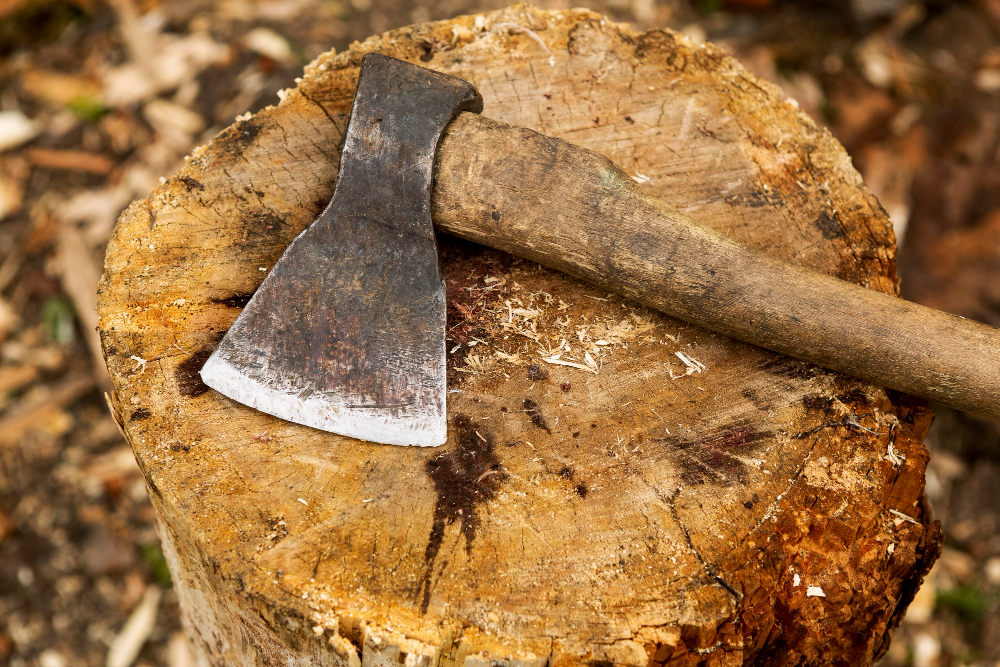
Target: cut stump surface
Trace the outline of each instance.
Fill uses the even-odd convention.
[[[755,78],[722,51],[658,29],[639,34],[587,11],[549,12],[521,7],[397,30],[318,59],[279,104],[237,122],[192,155],[182,170],[122,215],[109,246],[100,297],[100,331],[115,390],[111,403],[147,480],[187,625],[202,659],[212,665],[429,665],[866,664],[881,652],[938,549],[940,533],[921,507],[929,413],[923,403],[678,322],[532,263],[445,236],[440,240],[448,290],[449,440],[437,450],[374,445],[286,423],[232,402],[201,383],[198,370],[288,243],[312,221],[331,196],[361,55],[379,51],[468,79],[483,93],[486,116],[566,139],[608,156],[650,191],[707,225],[769,254],[887,292],[895,291],[895,248],[889,221],[838,143],[770,85]]]

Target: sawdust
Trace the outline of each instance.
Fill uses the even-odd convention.
[[[488,275],[464,288],[471,294],[491,293],[493,305],[484,306],[475,323],[490,335],[482,336],[490,342],[476,337],[449,350],[453,355],[464,349],[463,365],[455,369],[468,376],[498,372],[507,375],[516,368],[540,364],[557,365],[596,375],[617,354],[627,352],[640,343],[676,345],[677,337],[663,332],[659,338],[655,336],[663,326],[655,321],[659,316],[620,300],[586,294],[578,295],[609,303],[606,315],[595,316],[584,306],[555,296],[547,291],[527,291],[518,280],[516,271],[511,278],[504,280]],[[522,274],[542,271],[537,265],[526,263],[519,270]]]

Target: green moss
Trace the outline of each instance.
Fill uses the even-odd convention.
[[[936,601],[939,606],[953,611],[966,623],[980,623],[986,615],[989,605],[986,596],[978,589],[967,584],[957,588],[939,591],[937,595]]]
[[[700,15],[706,16],[722,9],[723,8],[723,4],[722,0],[697,0],[696,5],[697,10]]]
[[[60,296],[50,296],[44,303],[42,307],[42,322],[47,339],[64,346],[72,346],[76,336],[74,323],[75,315],[73,308],[70,302]]]
[[[67,105],[67,109],[81,119],[90,123],[95,123],[101,120],[108,111],[108,108],[98,99],[91,96],[81,95],[71,100]]]
[[[172,587],[172,581],[171,574],[164,555],[160,546],[158,543],[145,543],[139,546],[142,557],[159,584],[164,588],[168,588]]]

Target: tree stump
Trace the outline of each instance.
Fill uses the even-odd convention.
[[[940,547],[940,532],[921,504],[927,453],[920,442],[932,417],[923,403],[678,322],[531,263],[443,235],[440,242],[448,289],[449,441],[437,450],[376,445],[286,423],[228,400],[202,384],[197,371],[289,241],[313,220],[331,195],[361,55],[376,50],[463,77],[480,89],[488,117],[561,137],[608,156],[647,188],[703,223],[778,257],[891,293],[896,289],[894,241],[888,219],[833,137],[723,52],[662,29],[638,34],[587,11],[546,12],[520,5],[506,10],[396,30],[319,58],[279,104],[237,122],[192,155],[182,170],[122,215],[110,244],[100,296],[100,331],[115,390],[111,403],[146,478],[188,629],[204,665],[430,665],[867,664],[880,654]]]

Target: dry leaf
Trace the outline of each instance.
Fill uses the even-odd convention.
[[[180,38],[167,35],[158,39],[159,46],[151,55],[151,72],[145,69],[134,61],[108,71],[104,78],[104,101],[110,106],[123,106],[151,98],[158,93],[175,88],[181,83],[191,79],[208,67],[226,60],[230,50],[204,34],[196,34]]]
[[[0,152],[14,148],[34,138],[40,131],[37,124],[18,110],[0,111]]]
[[[274,31],[267,28],[260,27],[252,30],[244,36],[243,41],[245,47],[277,62],[288,65],[294,63],[294,56],[286,38]]]
[[[52,107],[61,109],[75,101],[82,99],[97,99],[100,95],[100,86],[95,82],[85,78],[34,67],[23,73],[22,84],[24,92],[33,97],[44,101]]]

